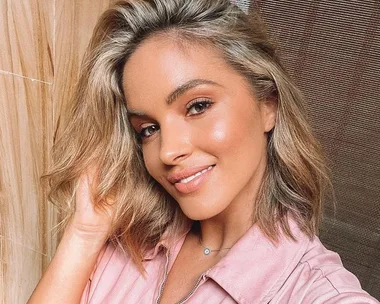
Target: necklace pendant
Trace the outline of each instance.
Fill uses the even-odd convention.
[[[212,251],[208,248],[204,248],[204,253],[205,255],[209,255],[211,252]]]

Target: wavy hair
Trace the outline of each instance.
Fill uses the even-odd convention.
[[[302,231],[311,237],[317,233],[325,191],[331,183],[320,145],[313,136],[303,108],[303,97],[281,65],[274,46],[269,39],[259,18],[254,13],[246,14],[227,0],[126,0],[117,3],[103,13],[95,29],[83,61],[78,82],[70,104],[69,115],[70,119],[53,149],[54,167],[48,175],[51,186],[50,199],[64,211],[66,223],[75,210],[75,190],[80,174],[90,166],[95,164],[99,167],[95,206],[102,207],[107,196],[112,195],[117,208],[111,236],[124,250],[128,251],[138,267],[143,271],[141,259],[146,249],[154,247],[163,235],[164,231],[168,231],[168,237],[173,237],[187,219],[176,203],[147,172],[135,134],[127,118],[126,102],[122,89],[122,70],[130,56],[143,41],[154,35],[168,35],[180,42],[200,42],[216,49],[232,67],[247,79],[259,101],[271,98],[277,99],[278,109],[275,128],[268,134],[268,162],[266,171],[252,215],[252,219],[272,241],[277,241],[280,230],[293,239],[288,223],[289,215],[295,220]]]

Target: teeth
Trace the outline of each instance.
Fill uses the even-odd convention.
[[[188,177],[189,178],[185,178],[179,181],[179,183],[187,183],[194,179],[195,178],[208,171],[212,169],[213,166],[209,166],[208,168],[201,171],[193,175]]]

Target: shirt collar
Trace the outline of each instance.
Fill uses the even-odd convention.
[[[171,241],[168,237],[169,231],[170,230],[166,229],[162,236],[160,240],[155,246],[153,249],[147,251],[143,256],[143,261],[149,261],[155,258],[161,250],[166,250],[174,246],[174,247],[178,249],[177,251],[179,251],[184,241],[186,236],[191,229],[191,228],[193,221],[188,220],[190,221],[184,221],[181,228],[180,227],[180,231],[175,239]]]
[[[273,297],[296,266],[305,252],[309,242],[309,238],[301,232],[295,222],[289,221],[290,228],[297,241],[294,241],[284,235],[280,236],[279,241],[276,245],[267,238],[256,225],[253,225],[231,249],[228,254],[219,261],[206,275],[218,284],[239,303],[268,303]]]
[[[268,239],[257,225],[253,225],[215,266],[206,272],[206,276],[210,278],[214,281],[239,303],[268,303],[277,292],[291,273],[301,259],[305,252],[310,241],[308,237],[300,230],[295,222],[290,219],[289,224],[292,233],[296,240],[294,241],[280,233],[279,242],[275,244]],[[167,232],[165,232],[160,242],[151,250],[145,254],[144,258],[145,262],[154,259],[162,249],[173,248],[172,244],[175,244],[174,256],[176,256],[182,245],[187,234],[191,228],[191,223],[187,223],[174,242],[171,242],[165,237]]]

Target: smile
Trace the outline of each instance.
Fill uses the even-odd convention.
[[[199,172],[197,172],[197,173],[186,178],[182,179],[179,181],[177,182],[180,183],[185,184],[189,182],[195,178],[205,173],[213,168],[213,166],[209,166],[209,167]]]
[[[210,174],[212,174],[215,164],[207,167],[201,167],[196,170],[190,168],[185,171],[179,172],[169,177],[169,181],[171,181],[177,191],[183,194],[189,194],[194,192],[198,190],[206,183],[209,178]]]

